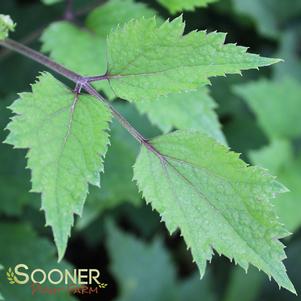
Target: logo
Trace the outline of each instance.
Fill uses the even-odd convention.
[[[101,282],[100,271],[97,269],[66,269],[62,270],[57,268],[46,270],[39,268],[31,268],[25,264],[18,264],[13,268],[9,267],[6,273],[7,279],[10,285],[17,285],[19,286],[30,285],[32,295],[41,294],[57,294],[61,292],[67,291],[73,294],[99,294],[101,290],[106,288],[109,284]]]
[[[7,275],[7,279],[8,279],[10,284],[15,284],[16,282],[15,283],[14,273],[11,268],[9,268],[6,274]]]

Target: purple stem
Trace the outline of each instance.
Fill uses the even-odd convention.
[[[108,80],[109,78],[110,77],[106,74],[104,75],[96,76],[86,77],[87,81],[90,82],[100,81],[104,80]]]
[[[64,19],[68,21],[73,21],[75,19],[75,15],[73,9],[73,0],[66,0],[66,9],[64,15]]]
[[[145,146],[148,150],[152,152],[162,160],[163,156],[152,146],[150,142],[146,139],[114,108],[110,102],[109,102],[92,87],[90,83],[91,81],[107,79],[106,75],[101,76],[89,77],[84,77],[76,73],[53,61],[41,53],[30,48],[15,41],[10,39],[5,39],[7,40],[0,41],[0,45],[25,56],[45,66],[75,83],[76,85],[76,91],[79,92],[83,88],[86,92],[95,97],[109,108],[112,114],[125,129],[141,144]]]

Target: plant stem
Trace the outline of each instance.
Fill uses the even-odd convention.
[[[66,0],[66,9],[64,15],[64,19],[69,21],[73,21],[75,19],[75,15],[73,9],[73,0]]]
[[[73,12],[74,19],[83,15],[94,9],[100,5],[108,1],[106,0],[96,0],[91,4],[89,4],[85,6],[77,11],[72,10],[74,11]],[[21,43],[26,45],[31,43],[37,39],[41,34],[48,24],[46,24],[42,26],[43,27],[37,29],[32,32],[27,36],[22,39],[21,38]],[[12,53],[10,49],[4,49],[4,50],[0,52],[0,61],[4,60],[5,59]],[[54,20],[51,22],[61,21],[62,19],[63,18],[59,18]]]
[[[104,74],[106,75],[95,76],[87,77],[88,82],[92,82],[96,81],[107,80],[109,79],[108,75]]]
[[[7,39],[3,41],[0,41],[0,45],[1,45],[11,50],[19,53],[39,63],[60,74],[72,81],[77,82],[83,78],[78,74],[53,61],[44,55],[39,52],[32,49],[22,44],[10,39]]]
[[[75,83],[79,88],[79,90],[84,89],[88,93],[96,98],[107,106],[111,110],[112,114],[123,127],[141,144],[143,144],[147,149],[155,154],[162,159],[162,155],[151,145],[147,139],[146,139],[115,109],[109,101],[108,101],[93,88],[88,80],[94,77],[84,77],[76,73],[53,61],[44,55],[30,48],[15,41],[10,39],[5,39],[7,40],[0,41],[0,45],[5,47],[11,50],[21,54],[43,65],[68,79]]]

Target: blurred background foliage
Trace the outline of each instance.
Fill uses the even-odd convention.
[[[132,178],[132,168],[139,146],[117,123],[112,122],[111,145],[105,161],[105,174],[102,178],[102,189],[91,187],[83,217],[78,219],[71,238],[64,263],[58,265],[50,228],[45,228],[43,212],[39,211],[39,196],[30,193],[30,173],[26,168],[25,152],[0,143],[0,232],[1,236],[0,251],[0,300],[31,300],[30,291],[21,291],[3,281],[5,269],[23,261],[36,267],[71,266],[82,268],[99,268],[108,287],[102,291],[100,296],[35,296],[35,300],[136,300],[165,301],[169,300],[202,301],[297,301],[301,298],[281,290],[263,274],[252,268],[246,273],[223,257],[216,256],[208,268],[205,278],[200,281],[197,269],[180,235],[169,236],[157,213],[141,199]],[[288,272],[300,295],[301,291],[301,72],[301,0],[221,0],[205,8],[183,13],[188,32],[195,29],[227,32],[227,42],[234,42],[249,47],[250,51],[266,56],[283,58],[284,62],[262,70],[244,72],[243,76],[231,76],[213,79],[208,91],[202,91],[211,111],[218,104],[216,111],[223,130],[218,136],[234,150],[240,153],[245,161],[267,168],[285,184],[291,192],[275,199],[275,207],[281,220],[293,234],[286,241],[288,258],[285,262]],[[74,25],[64,22],[50,24],[61,19],[64,14],[65,4],[61,2],[48,7],[37,0],[1,0],[0,12],[10,15],[19,24],[13,38],[39,50],[50,53],[56,60],[85,75],[100,73],[105,69],[105,57],[99,42],[105,43],[105,38],[111,28],[132,18],[157,14],[164,19],[170,17],[169,12],[153,0],[143,1],[149,7],[129,1],[122,5],[117,1],[110,1],[104,10],[97,7],[108,1],[75,1],[76,20]],[[16,92],[28,91],[42,67],[16,54],[0,48],[0,140],[4,140],[7,134],[5,128],[11,113],[7,108],[16,97]],[[161,126],[165,115],[148,114],[149,118],[141,113],[145,110],[117,100],[115,105],[145,136],[152,137],[171,129]],[[104,84],[98,86],[111,100],[115,97]],[[172,127],[177,127],[181,121],[169,115]],[[217,122],[216,115],[210,115],[211,122]],[[207,112],[205,107],[196,107],[202,111]],[[191,113],[187,105],[187,117]],[[204,122],[203,117],[201,113],[200,123]]]

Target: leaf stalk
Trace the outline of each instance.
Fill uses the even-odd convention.
[[[46,56],[37,51],[30,48],[18,42],[11,39],[5,39],[7,40],[0,41],[0,45],[31,59],[32,60],[39,63],[53,71],[59,74],[68,79],[76,84],[75,92],[80,92],[82,89],[92,96],[96,98],[108,107],[112,114],[117,120],[129,133],[132,136],[141,144],[145,146],[148,150],[152,152],[159,157],[163,157],[150,143],[148,139],[147,139],[130,124],[112,105],[109,101],[104,98],[90,83],[94,81],[108,79],[106,75],[91,77],[84,77],[77,73],[67,68],[62,65],[55,62]]]

